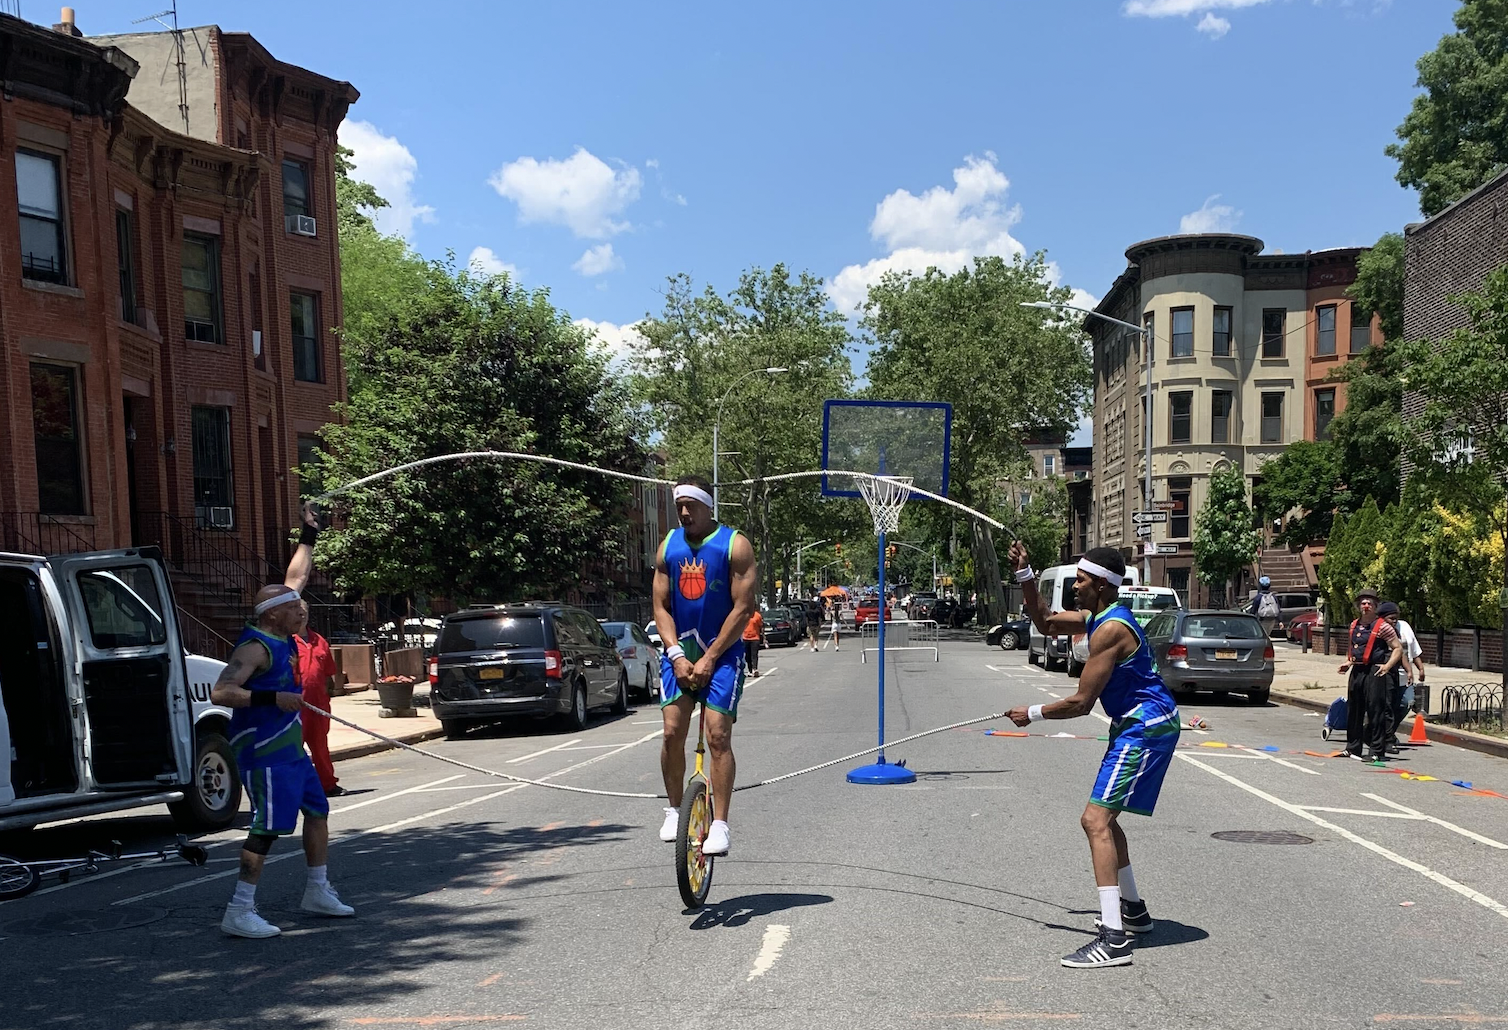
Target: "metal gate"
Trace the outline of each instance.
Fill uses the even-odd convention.
[[[939,625],[935,620],[889,620],[885,622],[886,636],[886,652],[901,651],[930,651],[934,662],[938,661]],[[861,663],[867,663],[867,653],[879,653],[878,641],[879,619],[866,621],[859,629]]]

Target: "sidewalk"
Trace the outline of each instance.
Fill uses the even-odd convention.
[[[1346,696],[1346,678],[1336,672],[1343,659],[1339,656],[1313,652],[1304,654],[1298,645],[1275,642],[1276,672],[1272,687],[1272,700],[1323,713],[1335,698]],[[1508,738],[1468,731],[1431,723],[1426,726],[1431,740],[1463,747],[1508,759]],[[1438,711],[1440,692],[1446,686],[1499,681],[1496,673],[1434,666],[1426,663],[1426,682],[1431,688],[1431,708]],[[1411,716],[1400,732],[1406,733],[1413,727]]]
[[[331,698],[332,714],[404,743],[414,744],[444,735],[440,725],[427,706],[418,707],[416,717],[383,718],[378,714],[382,711],[375,688]],[[337,761],[360,757],[390,749],[391,745],[338,723],[331,722],[329,744],[332,760]]]

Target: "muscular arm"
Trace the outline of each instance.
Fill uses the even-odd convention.
[[[1131,656],[1140,644],[1135,632],[1121,622],[1106,622],[1090,638],[1090,655],[1081,674],[1076,693],[1068,697],[1042,706],[1042,717],[1046,719],[1073,719],[1089,714],[1106,686],[1117,663]],[[1029,723],[1028,709],[1024,706],[1012,710],[1007,715],[1020,726]]]
[[[269,657],[266,648],[256,642],[248,642],[236,648],[212,689],[211,698],[212,703],[232,708],[248,707],[251,702],[251,691],[245,687],[245,683],[268,667]]]
[[[757,609],[757,566],[752,546],[744,535],[739,534],[734,539],[730,555],[730,575],[733,606],[717,637],[708,648],[707,654],[714,662],[739,641],[750,618]]]
[[[671,608],[671,583],[669,571],[665,559],[665,544],[663,540],[656,557],[652,587],[653,620],[661,639],[663,649],[667,650],[678,642],[678,635]]]
[[[288,587],[302,592],[308,582],[313,566],[313,546],[301,543],[296,547],[285,575],[284,585]],[[318,516],[311,505],[306,504],[301,513],[301,521],[306,525],[318,528]]]
[[[1022,589],[1024,610],[1038,631],[1048,636],[1062,634],[1071,634],[1081,632],[1085,624],[1085,613],[1076,610],[1051,613],[1049,599],[1041,596],[1035,579],[1021,585]]]

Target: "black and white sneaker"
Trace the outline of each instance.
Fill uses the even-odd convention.
[[[1144,900],[1129,902],[1123,900],[1121,904],[1121,913],[1124,930],[1130,935],[1140,935],[1149,933],[1153,930],[1154,925]]]
[[[1071,968],[1095,968],[1128,965],[1132,964],[1133,943],[1126,931],[1100,927],[1098,937],[1073,953],[1062,958],[1061,965]]]

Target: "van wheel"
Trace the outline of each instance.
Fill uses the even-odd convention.
[[[1070,658],[1066,660],[1067,664],[1067,672],[1068,676],[1076,678],[1081,675],[1084,667],[1082,664]]]
[[[611,713],[615,715],[622,715],[627,713],[629,708],[628,697],[627,678],[626,673],[621,673],[619,679],[614,701],[610,709]]]
[[[192,783],[185,785],[183,800],[169,805],[169,809],[179,827],[187,830],[204,831],[223,829],[233,822],[240,808],[242,788],[232,751],[226,738],[219,733],[207,732],[198,735]]]
[[[467,720],[450,718],[440,720],[442,729],[447,740],[457,740],[464,736],[466,730],[470,724]]]
[[[1248,694],[1248,702],[1254,705],[1264,705],[1268,703],[1270,698],[1270,688],[1250,691]]]
[[[587,698],[585,685],[578,682],[573,689],[571,709],[561,717],[561,729],[565,732],[579,732],[586,729],[588,724]]]

